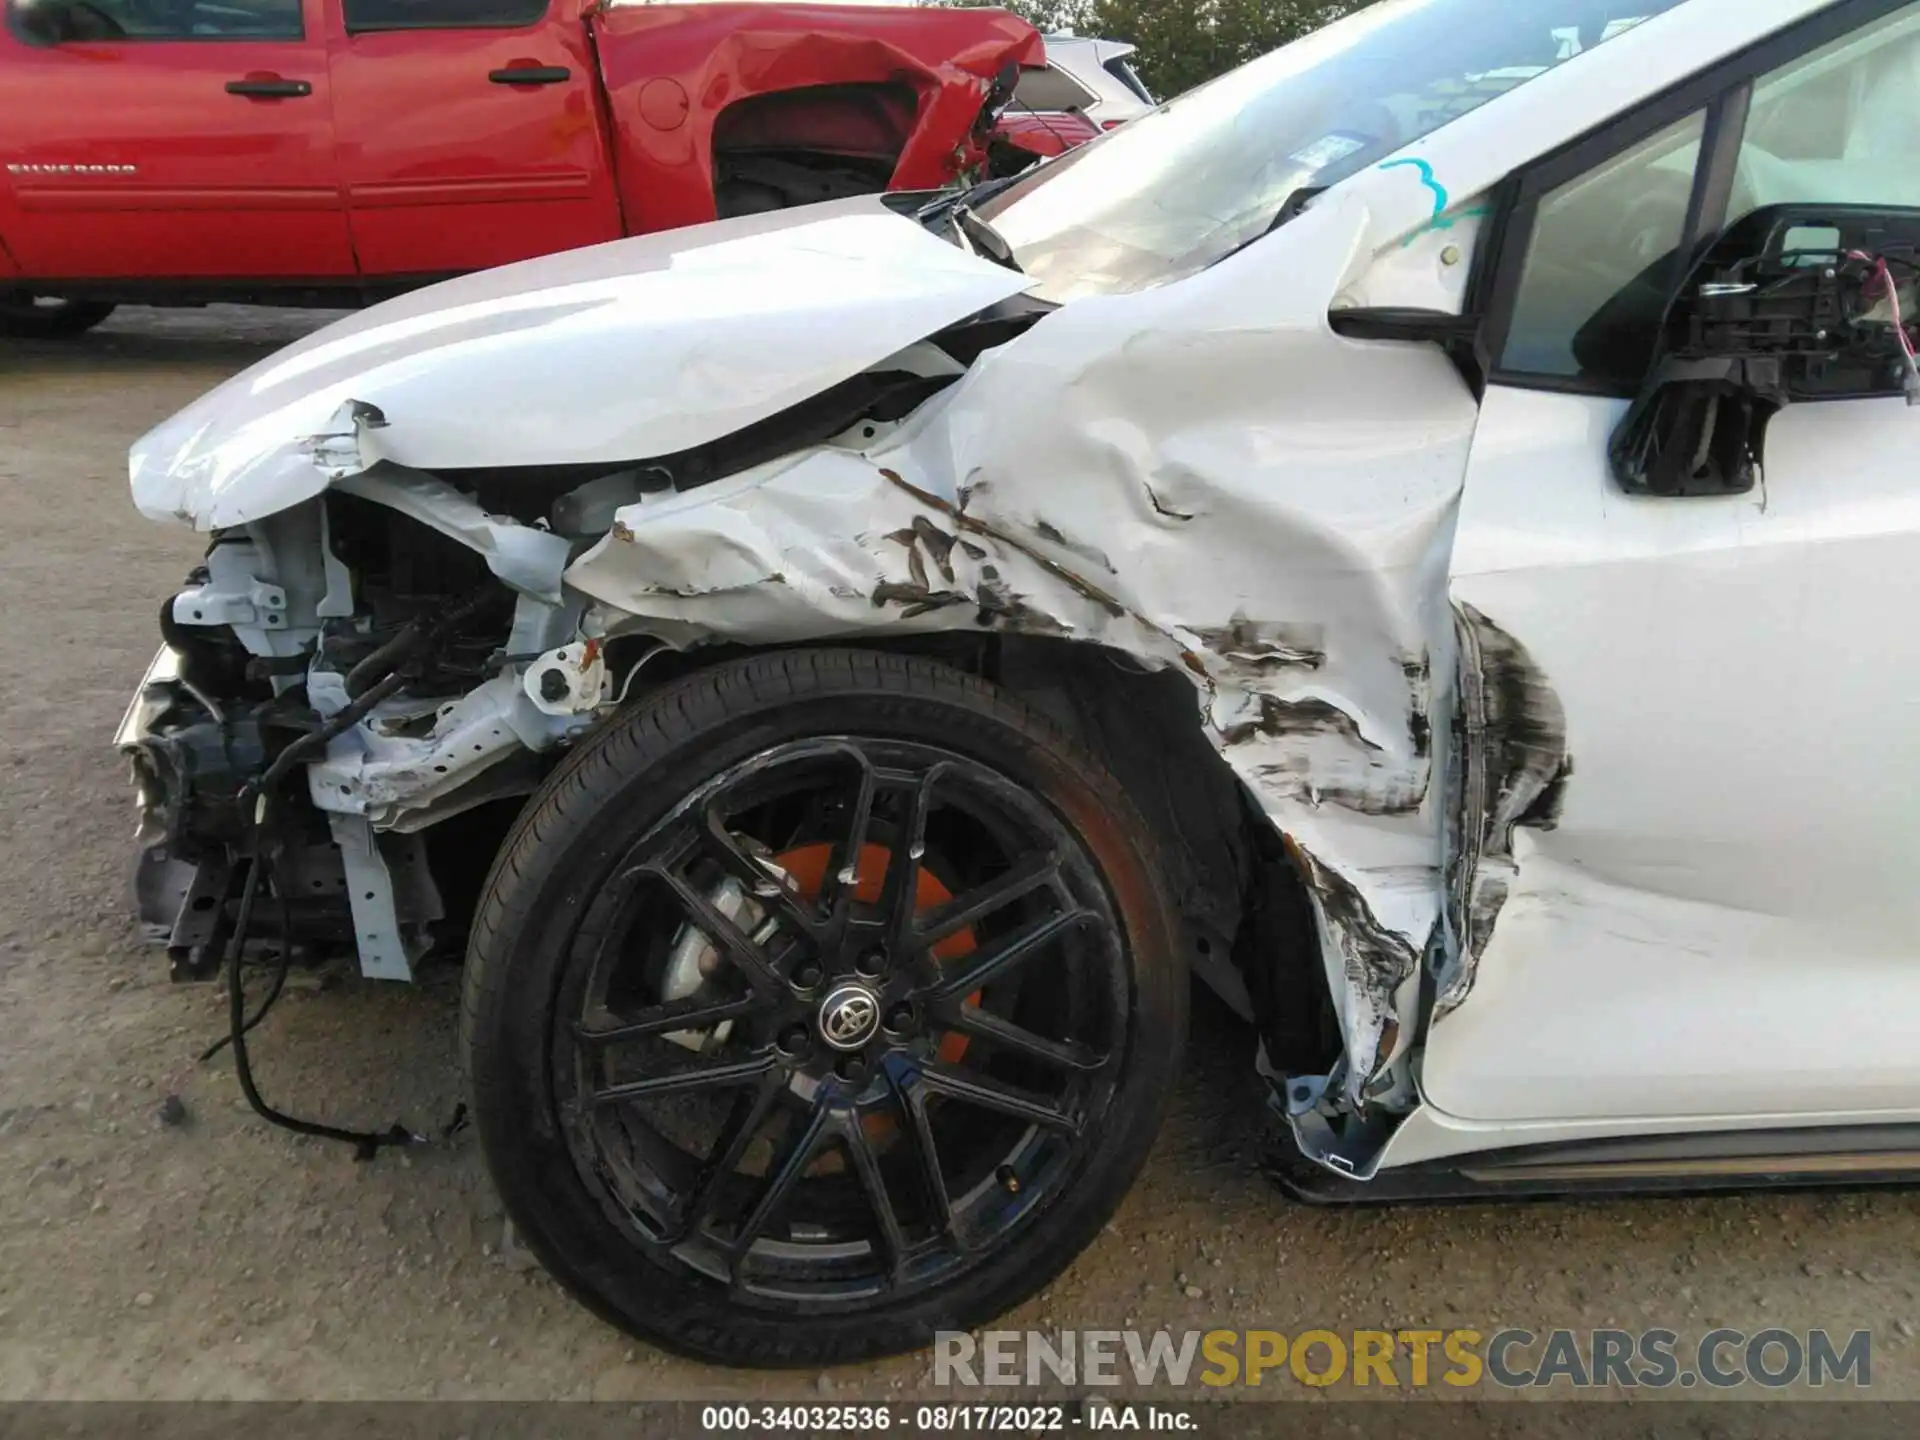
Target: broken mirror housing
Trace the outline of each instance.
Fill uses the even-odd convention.
[[[1920,401],[1920,381],[1894,323],[1895,314],[1913,315],[1920,250],[1920,209],[1796,205],[1762,208],[1728,230],[1686,279],[1667,313],[1660,350],[1643,391],[1613,437],[1609,452],[1615,478],[1628,493],[1674,496],[1740,494],[1755,488],[1768,421],[1794,400],[1868,397],[1905,387],[1911,401]]]

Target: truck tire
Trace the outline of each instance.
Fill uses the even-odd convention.
[[[1116,780],[1074,739],[1003,691],[939,663],[865,650],[768,652],[684,677],[625,711],[569,758],[525,809],[495,862],[470,941],[463,1000],[463,1045],[480,1144],[513,1226],[554,1277],[606,1321],[669,1350],[724,1365],[822,1366],[926,1346],[940,1330],[976,1327],[1041,1289],[1098,1234],[1142,1166],[1178,1068],[1186,1028],[1187,975],[1152,839]]]
[[[81,301],[14,293],[0,296],[0,337],[41,339],[74,336],[89,330],[107,318],[117,307],[110,303]]]

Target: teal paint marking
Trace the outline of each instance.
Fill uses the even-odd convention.
[[[1446,212],[1450,199],[1448,189],[1438,181],[1429,162],[1422,159],[1404,159],[1380,165],[1381,170],[1410,167],[1418,171],[1422,184],[1434,194],[1434,213],[1429,222],[1406,237],[1402,244],[1403,249],[1409,247],[1421,236],[1432,231],[1453,229],[1458,220],[1484,217],[1491,213],[1489,207],[1482,205],[1461,212],[1459,216],[1448,216]]]
[[[1408,248],[1417,240],[1427,233],[1453,229],[1458,221],[1476,218],[1485,218],[1491,214],[1491,206],[1481,205],[1464,210],[1453,216],[1443,215],[1437,217],[1410,234],[1403,242],[1402,249]]]
[[[1408,167],[1417,168],[1422,184],[1434,193],[1433,217],[1437,220],[1443,215],[1449,203],[1449,192],[1437,179],[1430,163],[1423,159],[1412,158],[1383,163],[1379,168],[1385,170]]]

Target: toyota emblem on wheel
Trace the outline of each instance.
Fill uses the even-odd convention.
[[[848,984],[835,989],[823,1000],[819,1013],[819,1030],[824,1040],[837,1050],[857,1050],[871,1037],[878,1025],[879,1003],[871,991],[862,985]]]

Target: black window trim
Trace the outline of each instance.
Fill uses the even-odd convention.
[[[1130,53],[1117,55],[1100,62],[1100,68],[1120,84],[1137,99],[1150,106],[1157,106],[1160,102],[1156,100],[1139,76],[1135,67],[1130,64]]]
[[[1840,0],[1835,4],[1747,47],[1538,159],[1504,183],[1486,244],[1480,247],[1469,298],[1483,317],[1479,350],[1487,362],[1488,383],[1508,388],[1631,400],[1636,391],[1593,378],[1509,370],[1500,363],[1509,339],[1524,265],[1531,245],[1540,203],[1555,190],[1704,110],[1705,130],[1680,251],[1689,261],[1724,228],[1756,81],[1909,6],[1915,0]]]
[[[406,21],[370,24],[353,22],[348,18],[352,0],[341,0],[340,11],[344,32],[349,38],[362,35],[430,31],[501,31],[533,29],[552,20],[553,0],[540,0],[539,10],[530,19],[502,21]]]

